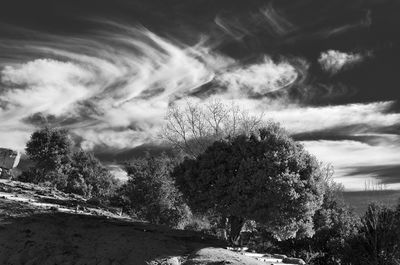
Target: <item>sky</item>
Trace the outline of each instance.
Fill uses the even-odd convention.
[[[255,115],[263,113],[265,118],[279,122],[318,159],[335,167],[335,178],[349,190],[363,190],[367,183],[383,184],[389,188],[400,188],[400,106],[399,102],[400,50],[400,1],[394,0],[297,0],[264,1],[212,0],[2,0],[0,10],[0,146],[22,151],[31,133],[46,124],[69,129],[84,149],[92,151],[104,162],[117,164],[146,150],[163,148],[158,135],[169,105],[188,99],[204,102],[216,99],[225,102],[233,102]]]

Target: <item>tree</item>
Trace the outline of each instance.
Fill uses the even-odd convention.
[[[162,137],[174,147],[185,155],[195,157],[205,151],[206,148],[211,145],[214,141],[228,137],[232,137],[242,133],[247,133],[256,131],[262,124],[263,114],[258,117],[249,114],[245,111],[234,104],[229,105],[225,104],[218,100],[214,100],[204,104],[199,104],[189,101],[182,107],[174,104],[170,107],[166,116],[166,126],[163,128]]]
[[[152,223],[168,225],[174,227],[179,227],[191,213],[187,205],[183,202],[181,193],[176,189],[174,180],[170,176],[170,172],[175,164],[174,160],[164,155],[157,157],[152,157],[148,155],[146,157],[134,160],[125,167],[130,178],[124,188],[124,193],[129,199],[130,203],[130,207],[136,214]]]
[[[73,151],[73,142],[69,136],[68,131],[55,128],[45,128],[33,133],[26,147],[27,156],[36,164],[21,175],[20,180],[28,182],[39,183],[48,182],[60,190],[81,195],[87,198],[105,199],[111,196],[117,185],[117,181],[113,175],[91,154],[79,149]]]
[[[42,182],[48,180],[48,177],[54,173],[64,174],[68,169],[72,152],[72,143],[66,130],[56,129],[52,129],[47,127],[33,133],[26,146],[26,154],[28,155],[29,159],[36,163],[33,172],[24,176],[30,175],[30,176],[35,178],[35,182]]]
[[[332,264],[341,264],[343,258],[343,254],[345,246],[345,241],[358,233],[359,219],[349,208],[345,203],[342,194],[344,189],[343,185],[334,182],[332,178],[333,170],[331,166],[327,166],[326,169],[325,190],[323,198],[323,202],[320,209],[317,210],[313,218],[315,233],[312,239],[312,248],[315,252],[322,253],[314,261],[315,264],[324,264],[328,265]]]
[[[268,225],[272,230],[277,228],[281,231],[283,226],[288,233],[286,236],[298,232],[305,225],[312,225],[312,216],[321,203],[323,193],[322,174],[319,163],[305,150],[301,144],[294,142],[280,126],[274,123],[270,123],[256,134],[246,135],[240,135],[231,139],[217,141],[202,154],[195,158],[187,158],[173,170],[172,175],[192,210],[203,212],[211,209],[228,218],[230,229],[229,235],[232,243],[237,242],[243,224],[248,219]]]
[[[107,198],[112,195],[116,188],[118,183],[114,176],[109,172],[93,154],[81,150],[77,150],[72,157],[71,169],[68,180],[68,188],[70,192],[77,193],[85,196],[86,197],[93,197],[101,199]]]
[[[346,246],[345,241],[358,233],[359,218],[355,216],[345,203],[342,196],[343,189],[343,185],[333,182],[333,167],[330,165],[321,165],[321,169],[323,173],[324,192],[322,205],[315,213],[313,217],[313,226],[315,232],[312,237],[298,238],[294,238],[274,243],[279,248],[275,251],[291,256],[302,258],[307,264],[322,265],[330,265],[343,264],[343,254]]]

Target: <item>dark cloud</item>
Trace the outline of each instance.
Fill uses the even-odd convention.
[[[163,154],[171,155],[174,153],[170,146],[165,145],[145,144],[144,145],[138,146],[134,148],[121,149],[115,150],[117,149],[103,148],[97,148],[93,150],[97,157],[103,161],[110,163],[122,164],[133,159],[142,157],[148,154],[153,156],[157,156]]]
[[[340,126],[327,128],[323,130],[316,130],[308,132],[298,133],[291,134],[293,138],[299,141],[316,141],[320,140],[341,141],[345,140],[356,141],[364,143],[371,145],[379,145],[383,143],[392,144],[400,144],[400,136],[399,125],[387,126],[372,126],[362,123],[357,124],[353,124],[345,126]]]

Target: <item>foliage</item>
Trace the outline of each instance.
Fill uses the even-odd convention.
[[[114,193],[118,183],[117,181],[105,167],[93,155],[82,150],[78,150],[73,154],[72,159],[70,175],[68,182],[69,187],[73,190],[75,186],[76,187],[81,190],[78,192],[87,197],[106,198],[110,197]]]
[[[225,104],[218,100],[215,100],[205,104],[197,104],[193,102],[187,101],[185,106],[172,105],[169,109],[166,118],[167,123],[162,133],[162,137],[180,152],[187,156],[195,157],[202,153],[215,141],[228,137],[232,137],[244,133],[255,132],[262,124],[262,116],[258,117],[249,114],[244,110],[233,104]]]
[[[72,142],[70,139],[66,130],[55,129],[51,129],[47,127],[43,129],[35,132],[31,136],[31,137],[26,146],[26,153],[30,159],[36,163],[36,168],[41,170],[44,175],[48,173],[53,171],[60,172],[64,171],[64,166],[69,163],[70,155],[72,151]]]
[[[209,233],[213,230],[212,223],[209,219],[208,216],[202,215],[192,215],[190,219],[189,217],[184,227],[185,230],[200,231]]]
[[[328,265],[332,264],[357,265],[395,265],[400,264],[400,211],[375,204],[371,204],[362,219],[358,221],[337,198],[332,199],[328,192],[324,200],[323,206],[316,214],[314,218],[316,232],[313,237],[299,240],[294,240],[277,243],[280,247],[278,251],[282,251],[290,255],[301,257],[309,264]]]
[[[400,264],[400,214],[399,210],[395,210],[375,204],[371,204],[363,218],[359,233],[355,236],[347,240],[348,245],[344,255],[345,259],[345,264],[360,265],[395,265]]]
[[[303,258],[309,264],[319,264],[324,265],[337,264],[341,264],[343,257],[343,252],[346,246],[346,240],[357,233],[359,221],[358,219],[347,206],[341,196],[343,190],[343,186],[332,181],[333,170],[331,166],[321,166],[324,173],[324,182],[325,190],[321,207],[315,213],[313,217],[313,221],[315,233],[312,237],[304,238],[296,238],[277,243],[279,251],[291,256],[295,256]]]
[[[342,259],[341,254],[345,246],[345,240],[357,233],[359,220],[352,212],[345,203],[341,195],[343,191],[343,186],[332,181],[325,182],[325,192],[322,207],[318,210],[317,210],[313,218],[315,233],[313,237],[314,244],[313,248],[317,251],[325,254],[321,257],[319,257],[319,264],[335,264]]]
[[[44,128],[44,129],[34,132],[27,144],[26,149],[27,156],[36,164],[28,170],[22,173],[18,180],[29,182],[46,184],[53,186],[62,191],[81,195],[87,198],[94,197],[103,200],[110,197],[113,193],[117,185],[117,181],[103,165],[91,154],[79,149],[73,151],[73,143],[66,130],[58,129]]]
[[[125,167],[130,178],[124,186],[124,195],[129,199],[130,209],[140,217],[145,219],[152,223],[159,224],[165,224],[174,227],[181,228],[191,215],[189,208],[183,201],[180,193],[175,186],[174,180],[170,176],[170,172],[175,164],[174,160],[164,155],[157,157],[152,157],[148,155],[145,158],[134,160]]]
[[[195,159],[187,159],[174,169],[173,175],[179,188],[189,203],[190,207],[201,212],[205,212],[212,209],[221,215],[229,218],[230,228],[230,238],[232,242],[236,242],[245,220],[249,219],[266,224],[271,230],[284,227],[285,231],[284,236],[292,236],[299,231],[301,225],[312,225],[312,217],[314,213],[320,206],[323,194],[322,175],[318,162],[300,144],[293,141],[281,127],[271,122],[267,127],[260,129],[258,134],[254,134],[250,136],[242,135],[226,140],[217,141],[204,152]]]

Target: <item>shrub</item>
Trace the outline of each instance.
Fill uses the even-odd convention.
[[[202,215],[192,215],[187,221],[184,225],[184,229],[187,230],[200,231],[210,233],[212,229],[212,225],[210,221],[206,216]]]
[[[78,150],[72,155],[72,159],[70,175],[68,182],[68,192],[77,193],[83,195],[86,197],[94,197],[103,200],[112,196],[118,186],[118,182],[115,178],[93,155],[82,150]]]
[[[362,223],[360,227],[359,234],[347,240],[347,248],[344,255],[345,264],[360,265],[395,265],[400,264],[400,216],[399,212],[389,208],[375,204],[370,204],[366,213],[362,219]]]
[[[175,164],[174,160],[164,155],[157,157],[152,157],[148,155],[145,158],[134,160],[125,167],[130,178],[124,187],[124,194],[129,200],[130,209],[140,217],[152,223],[169,225],[176,228],[183,228],[183,226],[191,214],[189,207],[183,201],[180,193],[175,186],[174,180],[170,177],[170,172]]]
[[[300,257],[305,260],[309,264],[318,264],[325,265],[342,264],[344,250],[346,246],[345,241],[356,234],[358,230],[359,220],[345,204],[341,195],[343,190],[343,186],[332,181],[333,170],[329,167],[324,168],[324,182],[325,190],[321,207],[315,213],[313,217],[313,221],[315,233],[312,237],[299,239],[299,238],[289,240],[277,243],[279,251],[287,254],[287,255]]]
[[[72,147],[73,143],[66,130],[45,128],[44,129],[34,132],[27,144],[26,150],[28,157],[36,164],[28,170],[22,173],[18,180],[39,184],[40,183],[53,186],[62,191],[81,195],[87,198],[96,198],[105,203],[114,193],[118,183],[114,176],[91,154],[80,149],[74,151]]]

